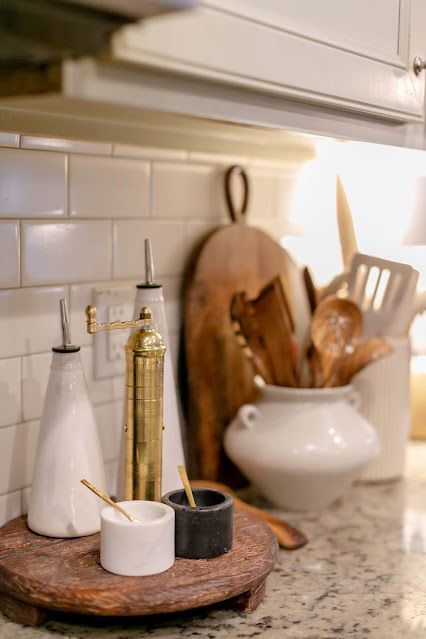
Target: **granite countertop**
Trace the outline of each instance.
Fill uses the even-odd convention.
[[[246,615],[217,607],[191,613],[114,623],[87,617],[78,623],[72,623],[67,617],[59,617],[38,628],[24,627],[11,622],[0,615],[0,639],[47,639],[51,637],[78,638],[138,639],[143,636],[154,637],[211,639],[260,637],[267,639],[330,639],[334,638],[409,639],[426,638],[426,442],[409,445],[406,477],[401,481],[378,485],[355,485],[346,498],[321,513],[291,514],[287,518],[305,531],[310,539],[309,544],[300,550],[291,552],[281,551],[276,568],[268,579],[266,599],[253,614]]]

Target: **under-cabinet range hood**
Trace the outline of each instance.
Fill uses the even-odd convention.
[[[0,70],[3,75],[16,70],[26,71],[26,77],[30,78],[29,69],[34,73],[36,69],[46,72],[46,66],[51,65],[67,58],[84,55],[94,56],[104,54],[109,45],[112,34],[119,28],[129,23],[162,14],[195,7],[199,0],[0,0]],[[22,79],[7,84],[2,78],[3,94],[7,93],[11,95],[30,91],[31,87],[26,87]]]

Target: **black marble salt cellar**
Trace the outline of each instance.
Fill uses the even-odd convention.
[[[175,556],[192,559],[214,558],[227,552],[232,548],[233,530],[233,499],[230,494],[217,490],[200,488],[192,490],[197,507],[193,509],[189,504],[184,490],[171,491],[162,497],[162,502],[172,507],[175,511]]]

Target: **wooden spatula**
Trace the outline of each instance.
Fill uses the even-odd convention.
[[[275,384],[282,386],[299,387],[299,382],[296,369],[297,365],[298,351],[294,331],[294,325],[289,306],[282,283],[281,279],[278,275],[262,289],[257,298],[252,301],[259,332],[264,342],[269,359]]]
[[[236,337],[246,356],[252,363],[255,373],[259,374],[267,383],[273,384],[273,377],[269,358],[264,344],[260,337],[254,315],[254,310],[251,303],[247,299],[245,292],[234,293],[231,303],[230,311],[232,322]]]

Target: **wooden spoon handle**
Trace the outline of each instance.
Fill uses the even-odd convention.
[[[260,509],[246,503],[234,496],[234,503],[236,504],[242,509],[255,515],[267,524],[275,535],[280,546],[288,550],[291,550],[299,548],[305,545],[308,541],[304,533],[300,531],[287,522],[267,513]]]
[[[308,540],[304,533],[300,531],[288,523],[254,506],[248,504],[237,497],[230,487],[217,482],[206,480],[191,481],[191,485],[198,487],[202,487],[223,490],[231,494],[234,498],[234,503],[239,507],[255,515],[266,523],[275,535],[280,546],[288,550],[293,550],[304,546]]]

